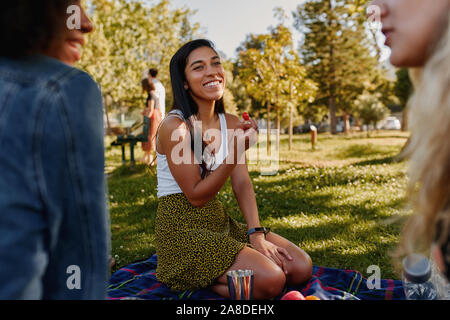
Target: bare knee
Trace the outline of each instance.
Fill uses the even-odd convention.
[[[282,269],[277,266],[263,273],[255,274],[253,295],[256,300],[267,300],[272,299],[278,296],[282,293],[286,283],[286,277]]]
[[[310,280],[312,276],[312,272],[313,268],[311,258],[305,252],[301,259],[296,259],[292,265],[291,270],[289,270],[288,278],[289,284],[302,284]]]

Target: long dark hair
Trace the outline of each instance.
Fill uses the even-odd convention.
[[[189,55],[195,50],[202,47],[208,47],[217,53],[215,49],[214,45],[211,41],[204,39],[196,39],[185,44],[175,53],[170,62],[170,72],[174,104],[173,109],[177,109],[182,112],[191,134],[191,147],[203,170],[202,175],[203,179],[210,171],[206,168],[206,164],[202,156],[206,145],[201,136],[202,142],[202,155],[195,154],[194,142],[198,137],[194,136],[193,122],[198,113],[198,106],[192,97],[188,90],[186,90],[184,85],[186,81],[185,70]],[[223,98],[222,96],[220,99],[215,102],[215,114],[225,113]]]
[[[4,44],[0,50],[0,56],[5,56],[11,58],[25,58],[47,48],[52,39],[56,36],[64,25],[66,14],[66,7],[75,1],[71,0],[42,0],[38,1],[24,0],[9,0],[2,2],[0,13],[0,42]]]

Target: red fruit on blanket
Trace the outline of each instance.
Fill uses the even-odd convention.
[[[249,121],[250,119],[250,118],[247,112],[244,112],[242,116],[244,117],[242,118],[246,121]]]
[[[280,299],[283,300],[305,300],[305,298],[299,291],[295,291],[295,290],[287,293]]]

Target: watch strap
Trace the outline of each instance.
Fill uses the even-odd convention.
[[[249,236],[254,233],[264,233],[265,236],[269,231],[270,233],[270,228],[260,227],[255,227],[257,228],[253,228],[249,230],[248,229],[247,235]]]

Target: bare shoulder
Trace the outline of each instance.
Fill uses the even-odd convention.
[[[188,130],[188,129],[185,122],[180,118],[176,116],[170,116],[163,120],[159,129],[158,135],[160,136],[163,141],[170,138],[173,132],[177,130],[181,130],[184,131]]]
[[[234,129],[239,124],[240,120],[237,116],[233,115],[234,114],[225,113],[225,115],[227,123],[227,127],[230,129]]]

